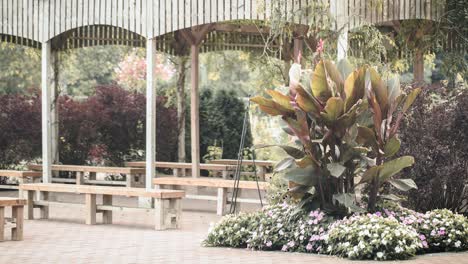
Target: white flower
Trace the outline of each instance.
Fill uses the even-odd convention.
[[[377,252],[377,258],[381,259],[382,257],[383,259],[384,253],[383,252]]]
[[[456,248],[459,248],[461,245],[461,240],[460,242],[459,240],[454,243],[454,244]]]
[[[398,253],[402,252],[404,250],[400,247],[398,245],[395,249],[395,252]]]

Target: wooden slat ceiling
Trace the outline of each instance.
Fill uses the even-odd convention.
[[[396,20],[415,19],[437,20],[443,12],[443,6],[436,5],[436,0],[268,0],[0,0],[0,40],[40,48],[40,43],[51,40],[57,49],[64,49],[100,45],[123,45],[143,47],[146,38],[159,38],[158,50],[177,55],[177,44],[173,43],[178,30],[211,23],[226,26],[226,22],[250,20],[256,23],[267,20],[272,16],[282,16],[292,23],[306,25],[314,18],[310,13],[310,4],[323,4],[329,11],[337,29],[344,27],[350,30],[369,23],[378,24]],[[245,26],[234,30],[223,30],[219,28],[213,31],[205,42],[202,51],[215,51],[229,49],[263,50],[265,42],[261,40],[263,32],[249,32]]]

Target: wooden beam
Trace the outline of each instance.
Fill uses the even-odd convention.
[[[52,46],[50,41],[42,43],[42,53],[41,62],[42,77],[41,81],[42,91],[42,110],[41,114],[42,118],[42,147],[43,181],[45,183],[51,182],[52,173],[51,169],[52,159],[52,144],[51,109],[51,88],[53,87],[55,78],[53,72],[54,74],[53,65],[54,65],[52,53]]]
[[[156,64],[156,39],[148,39],[146,47],[147,55],[146,59],[147,61],[147,67],[146,94],[147,98],[146,115],[146,177],[146,181],[145,185],[147,190],[152,190],[152,180],[155,175],[155,169],[152,165],[156,160],[156,90],[156,78],[155,74]]]

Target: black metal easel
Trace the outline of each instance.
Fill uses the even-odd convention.
[[[237,161],[236,168],[234,176],[234,183],[232,197],[230,207],[230,215],[236,212],[237,203],[237,199],[239,194],[239,184],[240,180],[241,170],[243,159],[243,154],[245,142],[246,132],[247,134],[249,124],[248,119],[249,121],[249,115],[248,115],[250,107],[250,95],[248,98],[248,102],[246,110],[244,114],[243,128],[242,131],[240,144],[239,148]],[[252,158],[254,170],[254,177],[257,184],[257,189],[260,201],[261,206],[263,207],[263,203],[259,186],[257,172],[257,168],[255,162],[255,149],[256,148],[252,147]]]

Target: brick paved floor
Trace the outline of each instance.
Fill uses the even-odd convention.
[[[210,222],[216,222],[219,218],[212,212],[205,212],[216,207],[212,203],[199,201],[193,202],[184,201],[183,205],[184,209],[188,209],[202,206],[203,211],[184,210],[181,230],[161,231],[152,230],[153,222],[151,215],[143,213],[114,213],[114,225],[102,225],[88,226],[84,224],[83,211],[80,207],[61,206],[52,206],[50,210],[51,220],[43,220],[25,221],[25,230],[24,241],[14,242],[8,240],[0,243],[0,264],[21,263],[164,263],[243,263],[321,263],[325,264],[358,263],[374,263],[369,261],[365,262],[349,261],[333,257],[308,254],[302,254],[275,252],[258,252],[241,249],[215,248],[205,248],[200,246],[201,240],[205,237]],[[452,263],[459,264],[468,263],[468,253],[450,253],[419,256],[412,260],[404,262],[410,264],[448,264]],[[74,195],[61,195],[52,198],[58,200],[70,200],[81,201]],[[125,199],[119,199],[116,203],[127,204],[135,204],[137,200]],[[1,191],[0,196],[16,196],[16,193]],[[6,239],[10,239],[8,231]],[[98,216],[98,222],[102,220]]]

